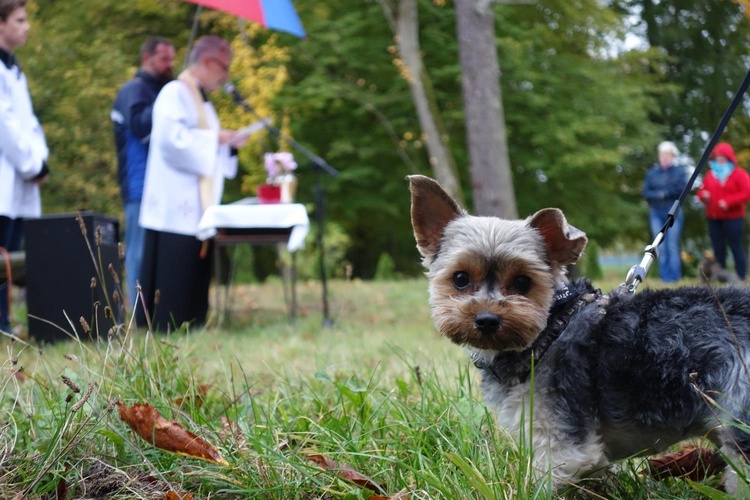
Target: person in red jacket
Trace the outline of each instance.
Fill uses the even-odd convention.
[[[746,203],[750,198],[750,175],[738,165],[732,145],[723,142],[716,145],[711,154],[711,167],[698,191],[698,197],[705,205],[709,234],[715,258],[722,268],[726,268],[726,246],[729,245],[734,259],[736,273],[743,281],[746,277],[747,265],[746,255],[743,248],[744,218],[746,210]]]

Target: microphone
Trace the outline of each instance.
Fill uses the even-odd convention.
[[[229,82],[226,82],[223,87],[224,91],[231,96],[234,102],[239,105],[250,111],[254,111],[252,108],[246,100],[239,92],[233,84]]]

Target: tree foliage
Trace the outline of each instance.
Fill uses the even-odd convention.
[[[640,13],[640,20],[637,25],[651,48],[665,55],[651,70],[669,90],[659,97],[659,108],[651,118],[656,123],[665,125],[668,136],[694,155],[699,155],[708,141],[708,135],[714,131],[747,70],[747,58],[750,53],[750,22],[741,3],[728,0],[687,0],[679,2],[663,2],[652,0],[613,0],[613,6],[630,13]],[[748,138],[748,112],[739,112],[730,125],[726,138],[736,144],[750,145]]]
[[[745,69],[739,58],[747,55],[747,22],[741,6],[729,0],[682,1],[677,12],[673,3],[648,0],[612,0],[608,7],[597,0],[544,0],[535,4],[493,5],[511,169],[519,213],[524,217],[545,206],[558,206],[602,248],[622,240],[646,241],[648,233],[644,204],[639,195],[646,167],[653,162],[655,144],[666,138],[700,137],[715,124],[716,114]],[[431,174],[430,160],[394,35],[377,0],[294,0],[309,37],[304,40],[262,29],[206,8],[201,17],[200,33],[216,33],[231,40],[236,54],[231,78],[261,117],[270,116],[282,130],[339,170],[337,178],[319,174],[326,194],[326,218],[343,230],[351,243],[347,258],[357,276],[372,277],[383,252],[391,255],[398,273],[417,271],[418,262],[409,220],[409,199],[405,176],[414,173]],[[75,2],[37,0],[30,7],[33,25],[30,41],[19,54],[30,81],[33,100],[50,142],[52,177],[44,189],[44,213],[67,212],[85,208],[116,215],[121,213],[109,111],[117,89],[136,71],[139,45],[149,34],[169,37],[178,49],[178,62],[183,59],[195,6],[179,0],[82,0]],[[464,198],[472,205],[454,4],[448,0],[418,0],[420,57],[443,132],[442,140],[456,161]],[[263,179],[262,153],[291,147],[261,132],[241,154],[242,177],[227,186],[225,201],[249,195]],[[648,22],[656,28],[653,48],[626,51],[622,46],[631,13],[648,6],[653,9]],[[239,128],[257,117],[236,107],[226,95],[213,96],[225,125]],[[316,174],[302,154],[295,151],[300,182],[298,200],[312,207]],[[747,146],[747,120],[743,116],[733,122],[729,137]],[[699,27],[701,19],[708,23],[706,36]]]
[[[742,3],[729,0],[689,0],[678,2],[660,2],[653,0],[612,0],[612,5],[621,12],[634,15],[638,21],[633,28],[646,40],[651,52],[661,57],[652,57],[649,71],[659,84],[660,92],[653,95],[658,104],[649,117],[650,121],[662,127],[664,140],[672,140],[697,163],[747,71],[747,59],[750,54],[750,22],[746,15],[746,8]],[[721,138],[734,144],[740,164],[746,167],[750,166],[750,114],[746,105],[739,107]],[[688,205],[684,234],[686,239],[699,241],[698,248],[707,248],[706,231],[703,213]],[[642,164],[649,165],[645,157]],[[654,155],[649,155],[652,164]]]
[[[643,167],[639,158],[644,150],[650,151],[660,136],[657,126],[650,122],[649,113],[655,111],[657,105],[651,95],[660,90],[648,71],[650,59],[647,54],[632,53],[614,57],[608,51],[620,34],[622,20],[606,9],[597,8],[596,0],[581,2],[575,7],[563,0],[530,6],[507,7],[501,10],[501,59],[504,63],[505,94],[511,156],[514,166],[520,213],[527,214],[548,205],[555,205],[564,210],[573,224],[583,229],[603,247],[619,238],[638,237],[645,225],[644,213],[639,207]]]
[[[149,35],[160,34],[173,40],[177,47],[184,47],[187,36],[185,26],[189,26],[190,10],[180,3],[165,1],[114,2],[106,0],[82,0],[78,2],[58,2],[51,0],[37,0],[32,7],[32,30],[26,46],[20,50],[20,56],[30,80],[30,87],[36,111],[43,125],[51,151],[50,164],[52,175],[43,189],[44,213],[73,211],[87,209],[113,214],[121,213],[119,190],[116,180],[116,156],[109,114],[113,100],[119,86],[132,76],[139,63],[138,51],[141,43]]]
[[[78,2],[57,2],[50,0],[38,0],[31,7],[34,23],[29,43],[21,51],[21,58],[30,77],[30,85],[36,111],[44,127],[51,151],[50,165],[53,173],[44,189],[45,212],[67,212],[86,209],[119,215],[122,211],[116,175],[116,155],[109,115],[113,100],[120,86],[133,76],[140,63],[139,50],[141,43],[149,36],[160,35],[170,39],[177,49],[175,72],[180,72],[186,51],[190,28],[195,11],[194,5],[172,0],[117,2],[109,0],[82,0]],[[247,92],[259,115],[271,115],[270,103],[285,81],[286,49],[279,46],[274,35],[268,36],[255,25],[239,23],[231,16],[205,9],[201,17],[201,30],[224,36],[231,41],[235,56],[231,70],[238,75],[237,84],[241,91]],[[263,179],[260,157],[268,142],[261,133],[242,153],[241,164],[249,179]],[[225,125],[239,128],[256,119],[232,104],[228,97],[217,95],[215,99]],[[242,178],[228,188],[235,198],[252,191],[249,181],[241,191]]]

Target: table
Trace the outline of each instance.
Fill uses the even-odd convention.
[[[288,251],[292,252],[291,293],[289,312],[291,318],[296,317],[296,280],[295,251],[303,247],[310,223],[305,206],[301,204],[252,204],[243,199],[240,203],[211,206],[205,212],[199,223],[197,238],[201,240],[214,239],[216,247],[214,254],[214,275],[218,277],[220,255],[219,248],[240,244],[257,245],[278,244],[285,244]],[[232,272],[231,266],[225,290],[224,315],[228,307],[229,290],[231,286]],[[219,288],[217,279],[217,309],[219,304],[218,296]]]

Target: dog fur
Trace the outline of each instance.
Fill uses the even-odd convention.
[[[482,375],[481,386],[486,404],[495,412],[499,424],[516,437],[521,436],[524,416],[529,417],[532,385],[528,372],[534,357],[532,442],[534,466],[540,479],[551,473],[556,488],[624,458],[658,452],[677,442],[693,436],[706,436],[731,458],[750,455],[750,436],[734,423],[750,423],[750,290],[739,287],[693,287],[646,291],[634,295],[618,290],[602,296],[584,279],[569,283],[564,268],[579,259],[587,242],[585,234],[569,225],[560,209],[545,209],[524,220],[469,216],[435,181],[423,176],[410,176],[412,226],[429,282],[431,311],[437,330],[454,343],[465,346]]]

